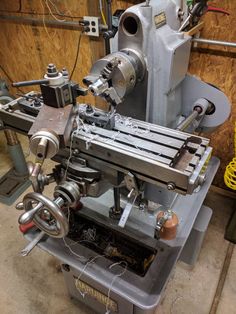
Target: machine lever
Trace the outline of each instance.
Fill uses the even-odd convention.
[[[42,239],[46,234],[44,231],[41,231],[26,247],[22,250],[20,254],[23,256],[27,256],[33,249]]]
[[[39,210],[43,207],[43,205],[40,201],[34,208],[28,211],[27,211],[20,216],[18,220],[18,221],[20,225],[24,225],[27,224],[33,220],[34,216],[37,212]]]
[[[122,215],[118,224],[119,227],[124,228],[129,216],[135,202],[138,195],[137,193],[135,196],[134,196],[132,201],[128,201],[126,205]]]
[[[50,80],[49,82],[49,79],[41,79],[39,80],[35,80],[25,81],[12,83],[12,86],[15,87],[20,87],[29,86],[36,85],[45,84],[49,84]]]

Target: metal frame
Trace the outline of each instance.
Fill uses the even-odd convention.
[[[219,165],[219,160],[213,157],[209,164],[207,180],[199,191],[191,196],[179,196],[173,208],[180,218],[180,224],[178,234],[176,240],[166,241],[160,241],[150,238],[150,235],[145,235],[134,229],[130,226],[123,231],[132,236],[138,239],[147,245],[161,249],[163,249],[163,253],[158,254],[145,277],[140,277],[128,271],[121,277],[114,281],[111,291],[111,298],[123,304],[128,304],[126,314],[137,313],[141,314],[154,313],[155,310],[159,303],[174,266],[178,259],[192,229],[195,221],[201,209],[202,205]],[[106,296],[114,275],[114,271],[109,269],[111,262],[103,257],[99,258],[87,267],[84,267],[88,261],[95,257],[95,253],[79,244],[74,245],[73,241],[66,239],[68,244],[73,244],[73,251],[84,258],[79,259],[70,252],[62,240],[49,238],[47,240],[38,244],[39,247],[60,260],[62,264],[70,265],[71,269],[71,277],[65,272],[66,281],[70,294],[90,306],[97,309],[100,313],[104,313],[104,307],[99,307],[99,304],[90,298],[82,298],[79,293],[75,294],[74,277],[79,277],[84,281],[95,287],[99,287]],[[35,236],[35,232],[26,235],[26,239],[30,240]],[[107,199],[103,202],[103,207],[108,207],[111,200]],[[102,208],[101,203],[98,200],[96,207],[100,212]],[[123,269],[119,266],[115,269],[115,273],[119,272]],[[143,221],[139,221],[139,225],[143,230]],[[116,226],[109,223],[110,228],[120,228]],[[82,214],[86,215],[86,206]],[[105,218],[104,223],[108,226]],[[83,270],[83,276],[80,275]]]

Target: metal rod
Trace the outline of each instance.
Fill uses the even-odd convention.
[[[112,30],[112,10],[111,3],[112,5],[112,0],[107,0],[107,18],[108,30]]]
[[[7,139],[8,151],[10,155],[14,167],[15,173],[16,171],[17,176],[21,176],[23,177],[28,176],[28,169],[23,151],[21,145],[15,132],[9,129],[5,129],[4,131],[6,139]]]
[[[236,43],[232,42],[230,42],[214,40],[199,38],[193,38],[192,41],[196,43],[204,44],[215,45],[230,47],[236,48]]]
[[[113,188],[114,200],[114,210],[115,212],[119,212],[121,211],[120,202],[120,189],[119,187],[115,187]]]
[[[182,32],[184,28],[188,25],[189,22],[192,17],[192,15],[190,14],[183,23],[179,29],[178,32]]]
[[[29,86],[36,85],[45,84],[49,84],[49,80],[47,79],[40,79],[42,80],[37,80],[25,81],[13,83],[12,84],[13,87],[20,87]]]
[[[112,0],[107,0],[106,3],[106,11],[107,19],[108,31],[112,31],[112,10],[111,3],[112,5]],[[110,54],[110,39],[108,38],[106,39],[105,40],[105,48],[106,54]]]
[[[180,131],[184,131],[198,116],[199,115],[198,111],[194,110],[186,119],[177,126],[176,130]]]
[[[38,25],[42,25],[46,24],[46,26],[53,27],[58,27],[69,28],[69,29],[73,28],[80,29],[81,31],[82,26],[80,25],[78,21],[60,21],[60,22],[55,20],[45,19],[46,20],[35,18],[30,17],[16,16],[0,15],[0,20],[13,22],[14,23],[20,23]]]
[[[60,197],[56,197],[58,198],[54,199],[54,203],[55,202],[57,206],[62,207],[65,203],[65,201]]]

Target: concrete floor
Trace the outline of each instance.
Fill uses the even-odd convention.
[[[14,205],[10,207],[0,204],[1,211],[0,222],[0,239],[1,243],[0,250],[1,261],[0,266],[0,301],[2,314],[58,314],[62,313],[75,314],[90,314],[94,312],[69,297],[64,283],[63,276],[58,267],[58,261],[36,247],[28,257],[19,257],[19,252],[25,246],[26,241],[18,230],[17,220],[20,213],[15,209]],[[225,198],[217,194],[209,193],[205,203],[215,211],[205,238],[198,262],[194,268],[190,268],[185,264],[179,261],[167,287],[164,300],[156,313],[163,314],[205,314],[209,313],[220,275],[227,249],[228,242],[224,240],[224,230],[234,205],[234,200]],[[236,251],[235,248],[216,314],[236,314]],[[0,176],[7,171],[11,164],[7,152],[3,134],[0,132]],[[27,140],[23,138],[24,151],[27,152]],[[50,186],[47,191],[51,192],[52,188]]]

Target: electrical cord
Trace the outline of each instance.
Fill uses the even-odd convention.
[[[56,34],[56,31],[54,31],[54,34],[52,36],[50,35],[45,22],[45,14],[43,16],[43,25],[46,33],[50,40],[50,43],[54,45],[53,37],[54,38]],[[45,0],[43,4],[43,0],[39,0],[40,2],[41,8],[42,6],[43,13],[45,13],[45,11],[44,3],[46,3],[46,0]],[[51,11],[50,12],[51,14]]]
[[[19,0],[19,7],[18,12],[20,13],[22,9],[22,0]]]
[[[52,11],[49,5],[47,0],[45,0],[45,3],[52,17],[56,20],[60,22],[64,22],[67,20],[63,19],[62,20],[57,18]],[[54,3],[50,0],[49,1],[54,7],[58,13],[59,14],[60,14],[59,10],[57,8]]]
[[[73,75],[75,71],[78,61],[80,49],[81,40],[83,33],[83,31],[81,31],[79,37],[78,42],[76,55],[73,67],[71,72],[70,79],[71,81],[72,79]]]
[[[44,13],[46,14],[41,13],[37,13],[28,11],[22,11],[20,12],[16,11],[4,10],[0,10],[0,12],[5,13],[19,14],[19,13],[28,15],[39,16],[43,16],[43,15],[47,16],[51,16],[51,14],[49,13]],[[83,17],[81,16],[75,16],[63,14],[59,14],[55,12],[53,12],[53,14],[59,16],[67,18],[76,19],[83,19]]]
[[[104,14],[103,9],[102,0],[99,0],[99,9],[101,14],[102,20],[105,26],[106,25],[107,25],[106,19]]]
[[[51,12],[47,13],[38,13],[27,11],[22,11],[22,0],[19,0],[19,6],[18,10],[13,11],[11,10],[0,10],[0,12],[5,13],[19,14],[19,13],[23,14],[40,16],[49,15],[47,16],[52,15],[59,16],[65,18],[80,19],[84,17],[78,16],[74,16],[65,14],[59,11],[58,9],[52,1],[50,0],[49,1],[55,9],[57,11],[48,10]]]

